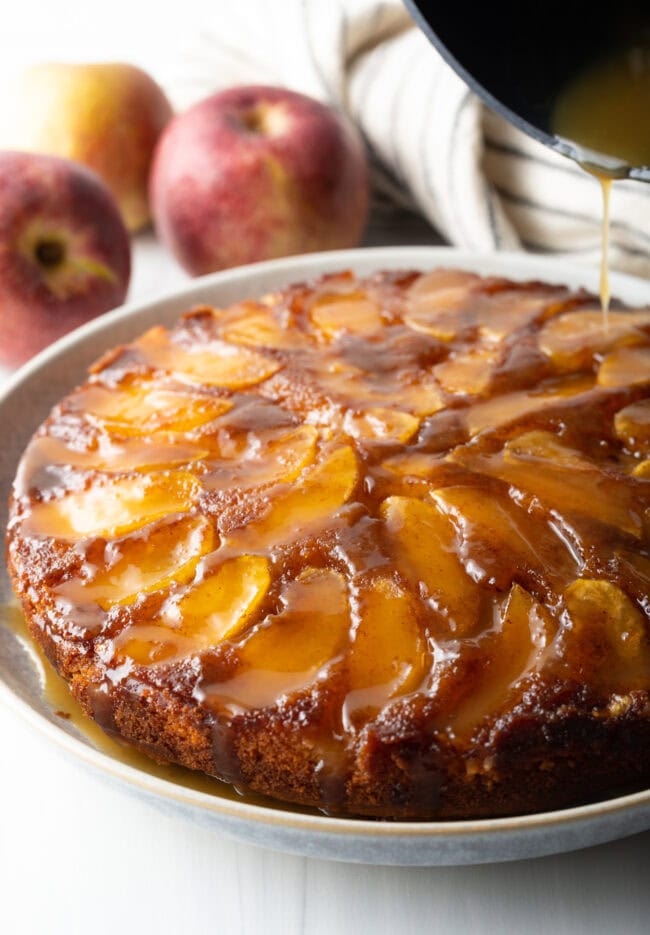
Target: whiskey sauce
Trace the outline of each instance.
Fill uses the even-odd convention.
[[[612,181],[629,176],[635,168],[650,167],[650,48],[646,43],[618,49],[611,55],[598,61],[569,81],[557,98],[551,121],[551,129],[558,136],[571,141],[581,167],[596,177],[601,186],[603,207],[600,294],[604,326],[607,330],[610,295],[608,265],[609,213]]]

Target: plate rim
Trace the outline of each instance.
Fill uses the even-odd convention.
[[[426,838],[434,842],[447,839],[470,840],[488,834],[492,839],[506,835],[573,827],[595,818],[605,819],[650,804],[650,788],[625,795],[564,809],[497,818],[433,821],[381,821],[284,810],[282,802],[268,806],[212,795],[148,774],[116,759],[58,727],[16,694],[0,675],[0,700],[51,741],[95,769],[154,797],[161,797],[217,816],[320,835],[355,836],[367,839]],[[229,269],[195,279],[185,285],[126,304],[81,326],[38,354],[6,380],[0,392],[0,405],[5,405],[13,394],[61,355],[105,330],[108,334],[114,324],[133,317],[135,326],[139,318],[165,302],[178,302],[177,316],[183,311],[182,303],[209,301],[204,294],[220,287],[270,275],[287,276],[286,284],[299,280],[301,272],[309,277],[375,260],[378,268],[414,268],[423,263],[448,263],[452,266],[478,269],[489,276],[488,267],[494,266],[493,274],[519,278],[576,282],[584,279],[590,292],[596,289],[598,269],[554,257],[504,251],[489,254],[451,247],[414,245],[371,247],[294,256]],[[612,291],[647,293],[646,302],[650,302],[650,281],[624,273],[611,273]]]

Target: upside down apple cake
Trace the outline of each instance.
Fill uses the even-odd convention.
[[[522,284],[444,268],[430,273],[384,272],[363,280],[345,272],[222,309],[195,307],[172,329],[156,326],[130,345],[113,350],[92,367],[88,381],[60,403],[32,439],[17,470],[7,542],[10,572],[31,630],[86,711],[107,731],[160,760],[204,771],[245,789],[336,813],[393,818],[468,818],[546,810],[621,792],[650,783],[650,311],[613,306],[606,329],[594,296],[536,282]]]

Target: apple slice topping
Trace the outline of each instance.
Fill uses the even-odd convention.
[[[282,349],[308,348],[312,343],[306,334],[295,327],[283,327],[276,318],[270,308],[258,303],[248,302],[235,307],[224,313],[217,313],[219,322],[219,334],[227,342],[254,347],[264,347]]]
[[[227,561],[193,587],[176,603],[170,604],[162,618],[181,627],[183,632],[201,646],[215,646],[224,640],[237,636],[244,628],[266,595],[270,582],[268,560],[261,556],[243,555]]]
[[[158,432],[187,433],[210,422],[232,409],[232,402],[219,397],[177,388],[171,389],[158,386],[151,381],[138,381],[119,388],[110,388],[97,384],[75,393],[70,401],[75,411],[88,413],[112,434],[142,436]]]
[[[379,331],[383,324],[381,310],[377,304],[369,299],[361,292],[325,296],[316,301],[310,311],[310,319],[324,340],[330,341],[346,334],[365,336]]]
[[[327,454],[319,461],[305,470],[289,489],[284,490],[272,498],[268,507],[261,517],[231,531],[226,540],[227,544],[237,548],[260,550],[271,548],[275,545],[289,543],[315,530],[345,504],[357,483],[357,463],[353,450],[347,445]]]
[[[623,408],[614,416],[614,428],[617,436],[626,446],[630,450],[638,454],[650,455],[650,399],[644,399]]]
[[[516,436],[506,442],[503,450],[505,461],[509,463],[517,463],[522,459],[528,458],[538,461],[550,461],[559,466],[577,471],[591,471],[595,470],[595,464],[589,460],[580,452],[565,443],[552,432],[544,430],[533,430]]]
[[[482,293],[478,296],[474,312],[474,319],[483,340],[494,343],[499,343],[510,334],[525,328],[530,322],[548,313],[566,298],[566,292],[543,290],[537,294],[517,289],[499,289],[493,293]]]
[[[417,451],[408,451],[404,453],[398,453],[382,461],[382,467],[391,473],[400,477],[409,477],[421,479],[427,479],[439,468],[441,459],[438,455]]]
[[[480,454],[467,447],[457,449],[450,458],[472,469],[501,479],[513,485],[519,490],[534,496],[546,510],[564,515],[581,514],[639,537],[642,531],[642,518],[645,508],[642,492],[623,474],[612,473],[561,442],[553,433],[542,431],[530,431],[507,441],[502,451],[495,454]]]
[[[482,636],[478,647],[480,665],[473,668],[473,677],[465,681],[466,691],[451,714],[451,725],[456,736],[468,736],[485,717],[497,713],[525,678],[534,672],[541,670],[550,652],[557,630],[557,624],[550,612],[527,591],[515,583],[511,588],[499,611],[499,619],[496,628]]]
[[[436,270],[431,273],[419,277],[408,290],[408,310],[404,317],[405,323],[411,328],[446,342],[454,340],[470,327],[472,323],[468,313],[474,298],[473,289],[482,282],[477,275],[455,270]]]
[[[517,576],[522,576],[547,589],[550,582],[555,588],[562,588],[575,577],[578,570],[575,557],[550,524],[534,513],[527,512],[517,505],[505,492],[498,489],[472,486],[451,486],[434,491],[432,495],[435,503],[451,517],[458,530],[461,541],[459,555],[466,568],[471,570],[473,579],[501,590],[506,590]]]
[[[372,373],[338,359],[325,359],[310,364],[309,381],[300,401],[304,402],[305,397],[322,407],[326,419],[330,418],[332,403],[355,412],[360,408],[371,408],[398,409],[419,417],[433,414],[444,406],[440,389],[428,371],[423,369],[410,374],[387,373]],[[295,394],[296,390],[295,386],[288,388],[288,393]]]
[[[609,691],[628,691],[637,688],[647,689],[650,682],[650,647],[645,616],[627,595],[617,586],[606,580],[579,578],[565,590],[564,599],[572,628],[565,631],[566,651],[568,663],[587,679],[599,676],[604,688]]]
[[[361,413],[347,412],[343,421],[343,431],[353,438],[366,442],[391,443],[407,443],[418,430],[420,422],[415,416],[398,410],[376,407]]]
[[[410,286],[408,290],[408,298],[411,302],[434,307],[440,307],[446,295],[454,291],[468,295],[474,287],[480,287],[482,282],[481,277],[477,274],[459,269],[441,267],[419,276]]]
[[[447,633],[456,636],[472,634],[480,623],[481,595],[477,586],[468,575],[455,550],[456,531],[450,518],[434,504],[408,497],[392,496],[383,501],[380,509],[387,531],[392,541],[398,569],[417,590],[424,589],[431,605],[445,621]]]
[[[359,599],[358,620],[347,662],[350,691],[344,704],[348,714],[360,708],[378,708],[390,699],[417,689],[425,675],[426,649],[425,642],[419,626],[416,605],[410,594],[389,578],[379,578],[364,588]]]
[[[490,383],[493,371],[500,354],[500,350],[489,346],[483,346],[451,357],[447,360],[435,366],[433,371],[437,381],[445,392],[451,395],[479,395],[487,389]]]
[[[281,368],[279,363],[259,353],[244,347],[236,346],[217,340],[204,344],[183,345],[172,341],[168,330],[162,326],[157,326],[145,333],[134,345],[142,352],[147,362],[157,368],[174,374],[177,379],[191,383],[233,389],[239,389],[261,383]]]
[[[107,561],[103,567],[96,567],[89,579],[72,578],[57,587],[55,593],[77,605],[97,603],[104,611],[115,605],[132,604],[140,595],[163,589],[172,584],[184,584],[193,578],[199,560],[216,546],[212,523],[202,516],[186,516],[181,518],[163,522],[151,529],[113,542],[105,550]]]
[[[566,289],[546,289],[532,290],[530,286],[505,288],[503,283],[495,282],[491,285],[472,274],[443,271],[447,276],[436,277],[435,272],[432,280],[428,275],[415,282],[409,291],[409,309],[403,320],[411,327],[447,342],[457,340],[474,331],[489,344],[499,343],[510,334],[525,327],[532,321],[563,305],[567,297]]]
[[[216,647],[225,640],[235,637],[248,625],[266,595],[270,580],[267,560],[259,556],[243,555],[226,561],[207,575],[197,584],[190,587],[182,597],[170,599],[163,609],[159,624],[151,626],[137,624],[122,631],[115,644],[120,656],[126,656],[141,664],[148,664],[191,655]]]
[[[605,357],[600,366],[598,373],[598,383],[605,387],[621,387],[650,382],[650,347],[624,347],[616,350]]]
[[[617,345],[638,343],[644,339],[642,329],[650,327],[650,310],[638,311],[610,311],[607,328],[603,327],[602,311],[598,309],[585,309],[564,314],[553,318],[544,325],[539,334],[539,347],[551,359],[558,370],[574,370],[588,368],[596,355],[605,354]]]
[[[580,396],[593,390],[595,383],[593,376],[586,375],[577,377],[573,376],[550,382],[543,387],[529,390],[519,390],[497,396],[472,404],[466,411],[467,428],[472,437],[485,430],[495,430],[535,413],[572,405],[579,401]]]
[[[411,384],[399,384],[391,388],[386,395],[390,397],[389,401],[394,402],[412,413],[419,418],[431,415],[442,409],[444,404],[438,387],[430,379],[422,378]]]
[[[103,437],[99,438],[95,447],[85,450],[70,447],[62,440],[48,436],[39,436],[30,443],[28,453],[33,464],[64,465],[85,470],[96,470],[105,473],[123,473],[131,471],[163,470],[178,465],[192,463],[208,456],[208,450],[197,445],[169,442],[165,436],[158,438],[154,434],[145,440],[137,437],[128,437],[118,441]]]
[[[164,472],[107,479],[83,491],[65,494],[61,499],[34,504],[22,527],[27,535],[45,536],[72,542],[91,537],[117,537],[149,524],[166,515],[189,512],[197,502],[201,487],[196,477],[188,472],[179,470],[173,473]]]
[[[234,703],[244,708],[257,709],[281,702],[284,696],[309,687],[325,667],[340,658],[349,640],[350,616],[346,583],[342,575],[330,569],[307,568],[294,580],[286,584],[281,596],[282,608],[279,613],[269,616],[251,632],[238,650],[240,664],[234,678],[208,686],[206,694],[218,706]]]
[[[183,635],[180,630],[157,624],[135,624],[122,631],[113,642],[116,662],[122,664],[126,659],[143,666],[153,665],[191,656],[196,653],[197,647],[192,638]]]
[[[255,436],[253,442],[231,459],[210,459],[207,465],[208,473],[202,476],[202,485],[208,489],[226,489],[234,485],[241,489],[251,489],[256,487],[282,483],[288,483],[296,479],[306,467],[314,461],[318,436],[317,430],[311,425],[302,425],[294,430],[284,433],[278,437],[276,433],[272,433],[270,438],[265,439]]]

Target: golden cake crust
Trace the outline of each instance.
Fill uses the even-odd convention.
[[[88,380],[57,406],[29,444],[16,475],[7,540],[8,566],[32,633],[85,709],[102,727],[157,758],[207,772],[248,790],[337,813],[393,818],[468,818],[547,810],[625,791],[650,781],[650,646],[648,632],[650,569],[650,311],[613,306],[606,330],[594,296],[540,283],[518,283],[445,269],[428,272],[385,272],[361,281],[345,271],[225,309],[195,308],[172,329],[154,328],[130,345],[107,353],[92,369]]]

